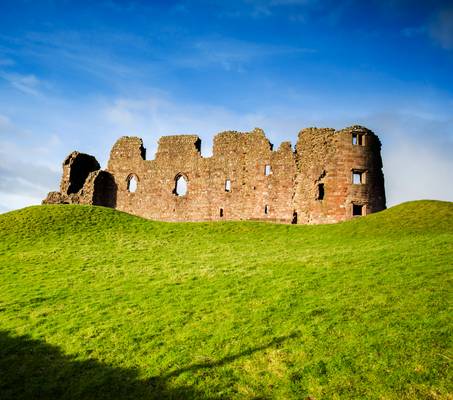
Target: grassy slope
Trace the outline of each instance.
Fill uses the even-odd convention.
[[[294,226],[244,222],[174,224],[148,221],[102,207],[72,206],[38,206],[0,215],[0,398],[58,397],[73,398],[307,398],[444,399],[452,397],[451,350],[451,300],[453,252],[453,203],[421,201],[404,204],[368,217],[330,226]]]

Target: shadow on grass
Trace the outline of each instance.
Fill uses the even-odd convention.
[[[0,396],[1,400],[14,399],[192,399],[201,399],[214,398],[186,386],[169,387],[168,383],[170,379],[186,372],[194,372],[200,369],[211,368],[224,365],[235,360],[280,344],[286,340],[296,336],[295,334],[274,339],[266,345],[255,347],[235,355],[229,356],[217,361],[193,364],[157,377],[145,380],[139,380],[137,369],[126,369],[110,366],[95,360],[78,360],[74,357],[63,354],[59,348],[31,338],[27,336],[13,336],[5,331],[0,331]]]
[[[162,375],[157,379],[166,379],[177,376],[185,372],[194,372],[200,369],[211,368],[225,365],[236,360],[240,358],[249,356],[257,352],[265,350],[272,347],[277,347],[284,342],[289,339],[297,337],[299,335],[296,333],[292,333],[292,334],[272,339],[271,341],[264,345],[254,347],[237,354],[225,357],[219,360],[215,361],[207,361],[209,362],[190,364],[189,366],[178,369]]]

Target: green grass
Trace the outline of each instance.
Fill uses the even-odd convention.
[[[453,203],[430,201],[409,202],[374,215],[339,224],[320,226],[295,226],[248,222],[202,223],[167,223],[148,221],[106,208],[83,206],[36,206],[0,215],[0,398],[131,399],[139,398],[282,399],[453,399],[451,368],[452,350],[451,302],[453,255]]]

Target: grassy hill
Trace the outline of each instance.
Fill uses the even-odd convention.
[[[339,224],[320,226],[295,226],[248,222],[202,223],[165,223],[148,221],[106,208],[83,206],[36,206],[0,215],[0,398],[131,399],[140,398],[283,399],[451,399],[453,395],[452,375],[451,318],[453,247],[453,203],[430,201],[409,202],[374,215]]]

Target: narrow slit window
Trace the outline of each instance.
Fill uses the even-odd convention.
[[[317,185],[319,186],[318,187],[317,200],[322,200],[324,199],[325,191],[324,185],[325,184],[321,183]]]
[[[225,184],[225,192],[230,192],[231,190],[231,181],[230,179],[226,179]]]
[[[360,171],[353,171],[352,180],[353,184],[363,184],[364,182],[364,172]]]
[[[267,205],[265,205],[264,210],[264,214],[268,215],[267,214],[269,213],[269,206]]]
[[[132,175],[128,178],[127,187],[128,192],[133,193],[135,193],[136,192],[138,183],[137,182],[137,178],[133,175]]]
[[[291,224],[297,224],[297,212],[295,211],[294,210],[292,219]]]
[[[265,176],[269,176],[271,173],[271,167],[268,163],[266,166],[265,164]]]
[[[364,206],[362,205],[357,204],[353,204],[352,207],[352,215],[355,216],[362,216],[363,214],[363,210]]]
[[[221,218],[224,217],[224,212],[223,208],[220,208],[220,213],[219,214]]]

